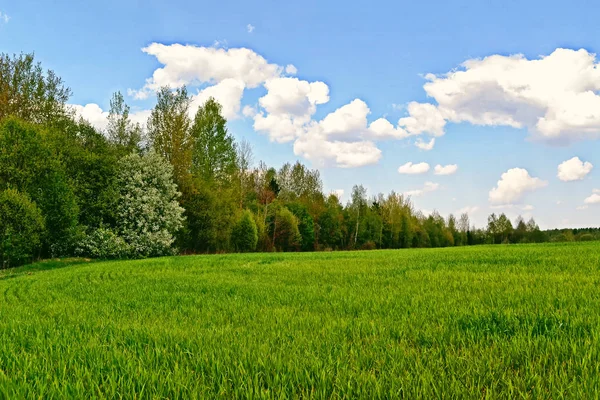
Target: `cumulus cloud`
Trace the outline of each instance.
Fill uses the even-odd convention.
[[[165,86],[176,87],[206,83],[216,84],[227,79],[232,79],[242,82],[248,88],[254,88],[273,78],[280,76],[283,69],[279,65],[270,63],[262,56],[247,48],[238,48],[228,49],[177,44],[168,45],[157,43],[153,43],[141,50],[145,53],[154,56],[163,66],[155,70],[151,78],[147,79],[142,89],[138,90],[129,90],[128,93],[139,99],[144,99],[161,87]]]
[[[80,117],[87,121],[98,130],[103,131],[107,128],[109,111],[104,111],[100,106],[94,103],[90,103],[83,106],[81,105],[69,105],[77,117]],[[129,117],[133,123],[138,123],[144,127],[152,111],[146,110],[135,111],[136,110],[130,112]]]
[[[409,134],[416,135],[427,133],[434,136],[440,136],[444,135],[444,128],[446,124],[446,121],[443,115],[437,107],[428,103],[409,102],[407,109],[410,116],[399,119],[398,125],[404,128]]]
[[[588,197],[584,200],[584,204],[588,205],[593,204],[599,204],[600,202],[600,190],[596,189],[592,192],[594,193]]]
[[[225,118],[230,120],[238,117],[241,106],[241,102],[245,86],[242,81],[234,79],[226,79],[216,84],[208,87],[200,91],[195,95],[191,97],[190,110],[190,114],[194,115],[200,106],[201,106],[212,96],[222,107],[222,113]]]
[[[435,166],[434,171],[435,175],[451,175],[457,172],[458,168],[459,167],[455,164],[451,164],[444,166],[443,166],[439,164]]]
[[[432,150],[435,144],[435,138],[430,138],[432,139],[429,142],[425,142],[420,139],[419,139],[415,142],[415,146],[422,150],[427,151],[428,151]]]
[[[479,211],[480,208],[477,206],[466,206],[462,208],[457,210],[455,213],[455,214],[460,215],[464,213],[469,214],[473,214]]]
[[[569,141],[575,139],[600,137],[600,70],[595,55],[583,49],[575,50],[558,48],[548,56],[530,60],[522,55],[494,55],[479,59],[471,59],[464,62],[460,68],[443,75],[427,74],[427,82],[424,86],[426,93],[437,102],[437,110],[444,119],[453,122],[469,122],[476,125],[503,125],[518,128],[527,128],[533,136],[552,141]]]
[[[489,192],[489,199],[492,204],[510,204],[519,201],[526,192],[533,191],[540,188],[545,187],[548,183],[536,177],[531,177],[526,169],[519,168],[513,168],[502,174],[501,179],[497,182],[497,186]]]
[[[297,69],[294,65],[290,64],[288,64],[285,69],[285,72],[290,75],[294,75],[297,74],[298,70]]]
[[[589,162],[582,162],[578,157],[574,157],[566,161],[565,161],[558,166],[558,172],[557,176],[560,180],[565,182],[570,181],[582,180],[585,176],[591,172],[593,165]]]
[[[429,182],[429,181],[424,184],[422,188],[408,191],[403,193],[406,196],[417,197],[429,192],[435,191],[439,189],[439,184],[437,183]]]
[[[403,174],[423,174],[429,171],[430,167],[428,163],[423,162],[416,164],[411,163],[413,162],[406,162],[408,163],[404,164],[398,168],[398,173]]]

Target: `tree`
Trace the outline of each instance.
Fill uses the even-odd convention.
[[[70,89],[64,86],[62,79],[51,70],[44,72],[40,63],[34,63],[34,54],[23,54],[11,56],[2,52],[0,56],[0,122],[9,116],[13,116],[28,122],[40,124],[49,124],[68,117],[70,113],[66,104],[71,95]]]
[[[357,246],[360,224],[361,219],[364,215],[367,207],[366,198],[367,190],[361,185],[355,185],[352,190],[351,197],[351,203],[349,206],[350,211],[352,216],[351,217],[355,222],[354,232],[353,239],[353,246]]]
[[[497,225],[497,232],[500,236],[500,243],[508,243],[510,237],[513,231],[513,227],[511,222],[503,212],[498,218]]]
[[[68,254],[73,244],[72,239],[78,224],[79,207],[72,187],[72,183],[66,175],[64,166],[59,159],[59,155],[54,152],[47,139],[47,133],[37,126],[12,118],[7,118],[0,126],[0,190],[13,187],[23,193],[27,193],[41,211],[45,219],[46,233],[43,239],[43,256],[60,256]]]
[[[187,192],[190,185],[190,179],[192,159],[192,138],[190,132],[190,126],[191,122],[188,114],[190,103],[186,88],[182,87],[173,91],[167,87],[162,87],[157,93],[157,103],[152,111],[148,121],[148,137],[151,145],[156,152],[163,157],[172,165],[174,178],[180,189]]]
[[[274,248],[280,251],[298,251],[300,248],[302,239],[298,227],[298,221],[291,211],[284,207],[278,207],[273,212],[269,224],[272,238],[273,248]]]
[[[173,235],[182,227],[183,217],[183,209],[179,206],[178,199],[180,195],[173,180],[173,168],[158,154],[152,150],[144,155],[132,154],[122,159],[119,165],[118,183],[120,191],[120,195],[117,212],[118,218],[119,233],[131,247],[133,257],[159,256],[172,253],[171,247],[174,241]]]
[[[29,262],[38,254],[41,249],[41,241],[44,229],[44,220],[41,212],[28,196],[14,189],[8,189],[0,192],[0,268],[5,268],[14,267]]]
[[[240,218],[233,228],[231,235],[231,242],[235,250],[239,252],[251,252],[255,250],[258,242],[258,236],[257,227],[251,212],[247,210],[242,213]]]
[[[301,236],[301,251],[313,251],[315,248],[315,241],[314,222],[307,209],[303,204],[297,202],[287,204],[286,206],[296,217],[298,221],[298,229]]]
[[[139,124],[133,124],[129,118],[130,107],[124,101],[123,95],[119,92],[115,92],[110,102],[110,110],[108,118],[108,125],[106,130],[107,136],[111,142],[116,146],[120,153],[126,155],[140,148],[142,136],[142,130]]]
[[[195,176],[205,182],[221,186],[229,182],[236,169],[236,149],[234,139],[228,132],[226,125],[227,121],[222,115],[222,107],[212,96],[197,110],[191,130],[192,149],[192,169]]]

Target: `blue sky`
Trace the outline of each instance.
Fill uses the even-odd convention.
[[[372,194],[392,191],[411,192],[417,208],[446,214],[469,208],[472,221],[481,226],[490,212],[534,216],[542,227],[600,226],[600,171],[600,99],[600,74],[594,54],[598,51],[600,5],[593,2],[528,1],[370,2],[222,2],[111,1],[97,2],[0,0],[0,50],[4,52],[34,52],[43,65],[56,71],[73,90],[72,104],[84,106],[78,111],[99,127],[112,92],[119,90],[132,95],[125,98],[142,120],[153,104],[153,96],[145,94],[161,83],[184,82],[200,100],[205,93],[218,93],[230,107],[230,131],[238,138],[246,138],[254,145],[255,158],[275,166],[298,159],[320,170],[327,191],[342,189],[346,200],[353,184],[362,182]],[[398,168],[408,163],[428,163],[428,172],[400,175]],[[437,165],[457,165],[456,173],[436,176]],[[432,150],[419,149],[415,143],[429,144],[435,139]],[[165,72],[148,84],[156,70]],[[557,166],[568,160],[559,176]]]

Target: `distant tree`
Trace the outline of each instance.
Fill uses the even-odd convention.
[[[34,54],[23,54],[11,56],[2,52],[0,56],[0,122],[9,116],[13,116],[28,122],[39,124],[49,124],[68,117],[71,113],[66,105],[71,95],[70,89],[64,86],[63,81],[51,70],[44,72],[40,63],[34,63]]]
[[[139,149],[141,145],[142,135],[142,130],[139,124],[133,124],[129,118],[130,108],[124,101],[123,95],[119,92],[115,92],[110,102],[110,109],[108,119],[108,124],[106,132],[110,142],[114,144],[121,153],[125,155]]]
[[[122,159],[119,165],[119,173],[118,180],[120,191],[120,196],[118,206],[118,218],[119,232],[126,242],[132,249],[132,256],[139,257],[159,256],[172,253],[172,245],[174,241],[174,234],[182,227],[183,217],[183,209],[179,206],[178,199],[180,195],[173,180],[173,168],[157,153],[151,151],[144,155],[132,154]]]
[[[274,211],[270,223],[272,240],[274,248],[280,251],[297,251],[300,249],[302,237],[298,228],[298,219],[285,207],[280,207]]]
[[[255,250],[258,242],[258,236],[257,227],[251,212],[247,210],[242,213],[240,218],[233,228],[231,235],[231,242],[235,250],[239,252],[251,252]]]
[[[149,117],[147,129],[150,143],[154,150],[172,165],[174,178],[180,189],[187,192],[191,184],[190,180],[192,159],[192,137],[190,133],[191,120],[188,114],[190,102],[186,87],[179,88],[174,91],[167,87],[162,87],[157,93],[157,102]]]
[[[315,251],[315,239],[314,222],[307,209],[303,204],[297,202],[287,204],[286,207],[295,215],[298,220],[298,227],[301,238],[301,251]]]
[[[18,266],[31,261],[38,255],[41,249],[41,241],[44,229],[44,220],[41,212],[35,204],[30,200],[28,196],[14,189],[8,189],[0,192],[0,268],[6,268]]]
[[[365,216],[366,212],[367,204],[367,200],[366,196],[367,192],[365,188],[361,185],[355,185],[352,190],[351,197],[351,202],[349,206],[350,215],[355,224],[354,229],[353,242],[353,246],[357,247],[361,219]]]
[[[195,176],[205,182],[223,185],[230,181],[236,169],[236,146],[233,138],[228,132],[226,125],[227,121],[222,115],[222,106],[211,96],[197,111],[191,128],[192,154],[192,169]]]

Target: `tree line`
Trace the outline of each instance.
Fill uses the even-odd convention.
[[[354,186],[348,202],[344,205],[336,195],[324,193],[319,171],[297,162],[285,164],[278,169],[254,160],[251,146],[245,141],[237,142],[228,130],[220,105],[211,97],[192,114],[190,96],[185,88],[161,88],[156,94],[156,103],[145,126],[131,122],[129,107],[120,93],[112,95],[106,130],[100,131],[76,115],[67,103],[72,93],[52,70],[44,71],[31,54],[9,55],[0,56],[0,267],[16,266],[40,258],[74,256],[97,258],[136,258],[174,254],[267,251],[308,251],[462,246],[489,243],[543,242],[550,240],[590,240],[598,238],[598,230],[577,234],[542,232],[532,218],[527,223],[520,218],[514,224],[503,214],[490,216],[486,230],[472,227],[468,215],[442,217],[437,211],[427,216],[414,208],[410,198],[394,192],[369,197],[363,185]]]

